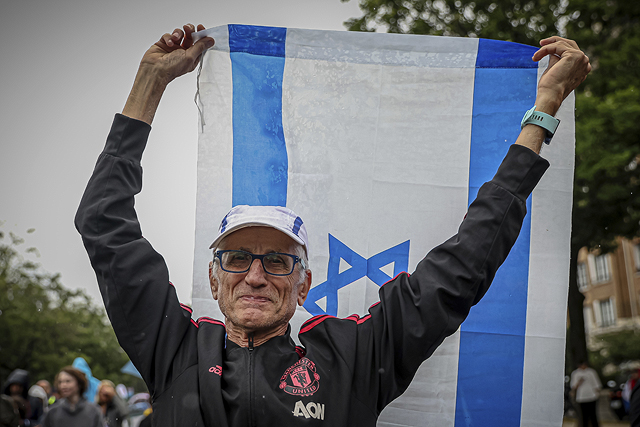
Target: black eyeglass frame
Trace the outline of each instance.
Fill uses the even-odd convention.
[[[219,261],[220,268],[225,272],[241,274],[249,271],[255,259],[259,259],[263,269],[267,274],[275,276],[288,276],[292,274],[295,269],[295,266],[298,262],[304,268],[306,268],[304,261],[301,257],[291,254],[274,252],[260,255],[241,250],[216,250],[214,253],[214,260],[216,257]],[[222,264],[222,254],[230,252],[239,252],[251,256],[251,260],[247,269],[242,271],[233,271],[225,269]],[[285,274],[270,273],[265,267],[264,262],[264,258],[273,255],[282,255],[290,257],[294,260],[290,272]]]

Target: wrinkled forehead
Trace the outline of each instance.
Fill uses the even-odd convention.
[[[224,237],[216,249],[223,250],[243,250],[254,253],[259,254],[274,252],[291,253],[297,253],[302,246],[286,234],[272,227],[260,226],[252,226],[237,230]]]

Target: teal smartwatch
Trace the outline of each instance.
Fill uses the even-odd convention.
[[[526,112],[521,122],[521,129],[525,127],[525,125],[529,124],[533,124],[543,128],[546,132],[546,136],[544,142],[548,145],[553,137],[560,122],[560,120],[548,114],[539,111],[535,111],[536,106],[534,105],[531,109]]]

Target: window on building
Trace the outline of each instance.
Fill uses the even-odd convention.
[[[584,291],[588,286],[587,269],[587,267],[585,263],[579,263],[577,267],[577,280],[578,286],[580,291]]]
[[[596,281],[599,283],[609,281],[610,276],[609,261],[609,254],[601,255],[595,257]]]
[[[598,327],[602,327],[602,318],[601,314],[600,301],[596,300],[595,299],[592,303],[593,309],[593,313],[595,321],[595,325]]]
[[[585,330],[587,333],[592,330],[594,325],[593,322],[592,311],[591,307],[588,306],[583,308],[583,313],[585,328]]]
[[[615,306],[613,298],[608,299],[600,301],[601,319],[602,323],[602,327],[605,327],[615,325],[616,321],[615,310]]]

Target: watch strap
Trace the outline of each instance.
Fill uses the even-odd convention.
[[[559,124],[560,120],[546,113],[535,110],[536,106],[534,105],[531,109],[526,112],[521,122],[521,129],[528,124],[533,124],[541,127],[546,130],[546,137],[544,141],[547,144],[549,144],[556,131]]]

